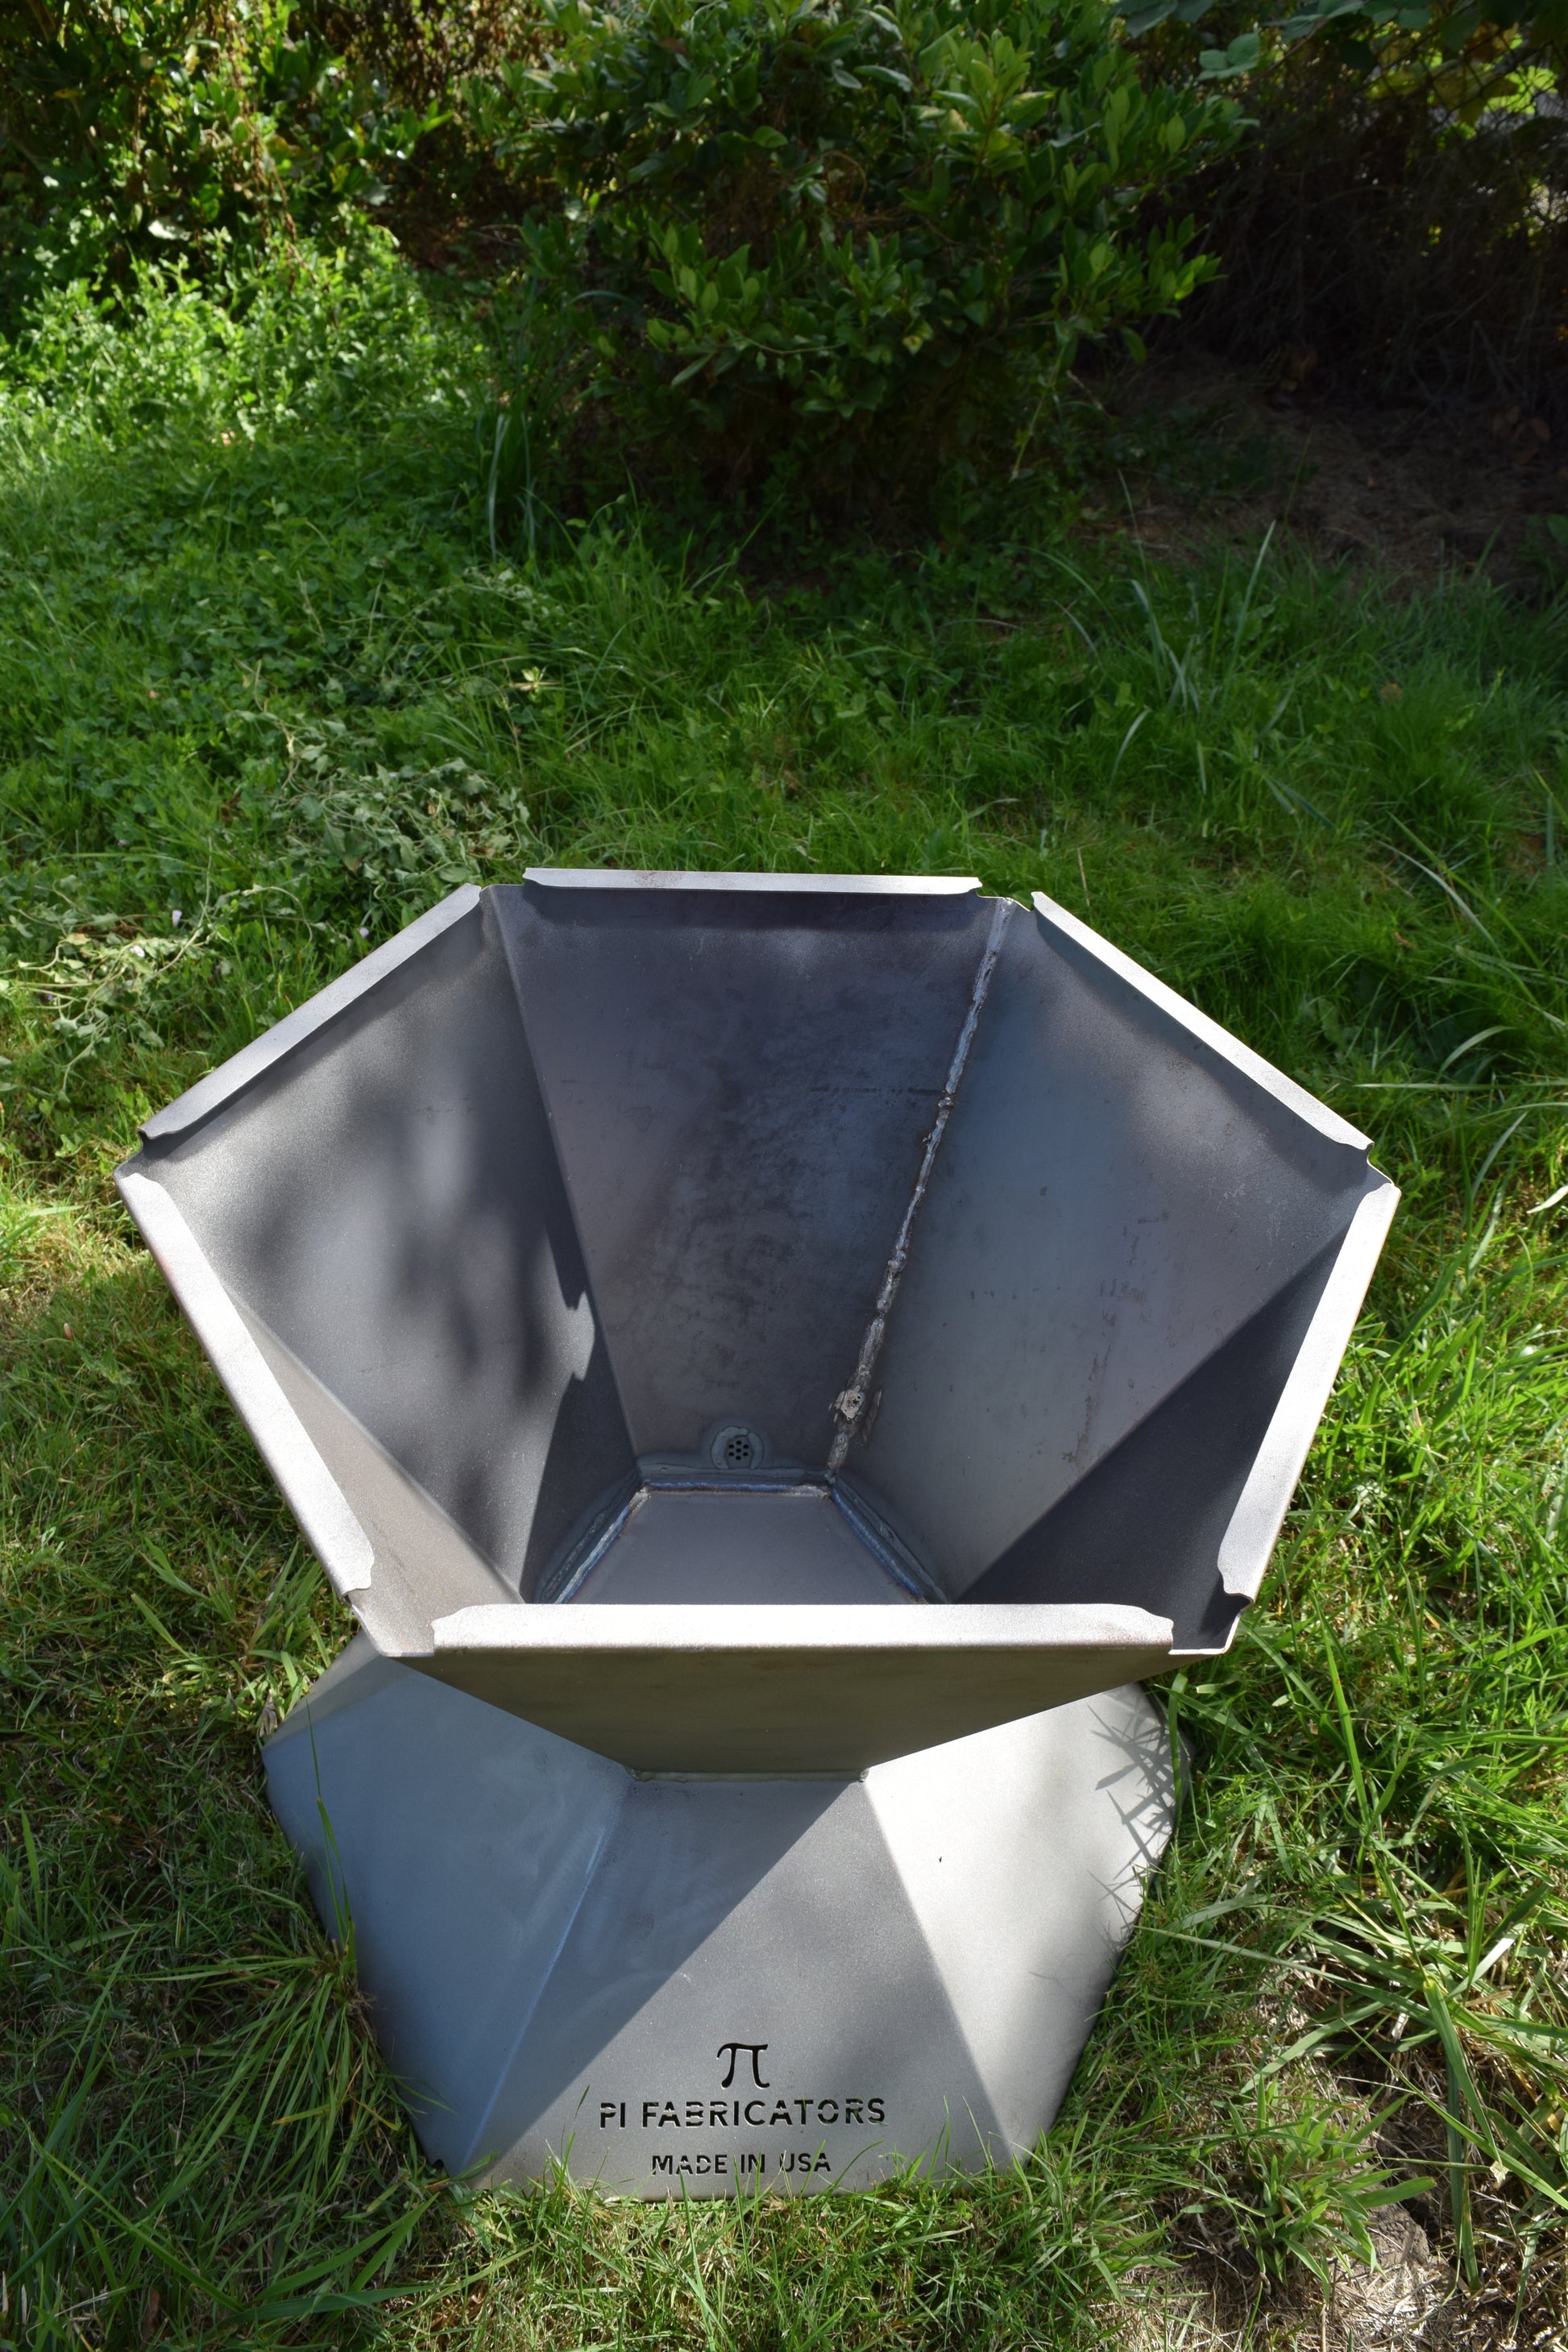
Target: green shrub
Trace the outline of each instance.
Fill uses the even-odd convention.
[[[564,378],[551,399],[555,424],[569,418],[580,452],[603,424],[633,460],[683,451],[731,488],[782,465],[831,494],[870,478],[892,488],[966,450],[993,459],[1028,433],[1081,341],[1121,330],[1136,347],[1136,321],[1175,308],[1211,270],[1192,220],[1166,217],[1163,199],[1182,176],[1225,151],[1239,127],[1232,100],[1142,79],[1104,0],[637,0],[615,13],[580,0],[545,0],[547,54],[468,87],[470,117],[501,165],[533,193],[528,239],[534,316],[565,337]]]
[[[1195,190],[1224,276],[1192,315],[1204,337],[1242,360],[1286,362],[1289,377],[1407,397],[1455,392],[1547,408],[1561,426],[1568,413],[1568,11],[1552,0],[1316,0],[1294,12],[1269,0],[1136,0],[1126,23],[1151,72],[1202,72],[1233,85],[1259,126],[1244,154]],[[1530,454],[1529,420],[1515,456]]]
[[[346,204],[374,204],[433,113],[394,103],[376,74],[349,66],[300,20],[289,0],[84,0],[53,11],[41,0],[0,0],[0,324],[44,287],[129,280],[136,259],[178,256],[199,265],[258,249],[279,234],[318,226]]]

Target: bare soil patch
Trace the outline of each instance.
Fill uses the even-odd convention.
[[[1271,523],[1290,531],[1321,562],[1382,561],[1416,585],[1482,569],[1500,583],[1538,592],[1568,575],[1568,446],[1543,418],[1510,403],[1488,406],[1467,401],[1384,405],[1354,394],[1316,387],[1311,353],[1290,353],[1269,373],[1248,372],[1208,355],[1176,349],[1109,384],[1103,397],[1113,420],[1112,459],[1138,534],[1152,555],[1180,555],[1215,533],[1252,540]],[[1109,527],[1126,527],[1106,504],[1100,519]],[[1564,518],[1561,544],[1552,531],[1552,517]]]

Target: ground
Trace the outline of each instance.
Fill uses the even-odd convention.
[[[1183,342],[1158,347],[1148,366],[1106,387],[1107,403],[1156,453],[1152,478],[1131,463],[1131,519],[1104,500],[1105,528],[1131,527],[1154,557],[1190,550],[1215,529],[1253,541],[1269,525],[1289,533],[1320,562],[1377,565],[1395,577],[1428,587],[1480,572],[1527,595],[1552,592],[1568,567],[1568,449],[1555,446],[1548,423],[1508,400],[1385,403],[1320,386],[1300,354],[1273,372],[1245,369]],[[1552,531],[1553,516],[1564,524],[1563,540]]]
[[[236,315],[168,285],[129,323],[63,307],[0,362],[0,1627],[7,1685],[0,2338],[32,2345],[809,2347],[1236,2344],[1552,2347],[1568,2308],[1568,1863],[1562,1504],[1568,1477],[1568,1158],[1562,1071],[1568,1012],[1568,611],[1545,572],[1439,562],[1437,508],[1473,531],[1545,478],[1497,455],[1473,500],[1351,420],[1227,390],[1215,415],[1144,412],[1079,519],[1017,500],[1004,530],[909,549],[819,549],[808,578],[757,579],[624,502],[538,560],[489,534],[476,434],[484,353],[468,323],[379,245],[353,258],[298,256]],[[1018,2174],[946,2189],[701,2212],[458,2194],[423,2163],[368,2035],[351,1958],[324,1937],[264,1806],[258,1739],[348,1629],[114,1197],[110,1175],[146,1114],[451,887],[545,861],[980,873],[989,889],[1057,896],[1367,1129],[1405,1200],[1258,1606],[1229,1656],[1161,1695],[1195,1759],[1190,1804],[1057,2129]],[[1391,465],[1411,541],[1362,548]],[[1325,520],[1283,529],[1288,490]]]

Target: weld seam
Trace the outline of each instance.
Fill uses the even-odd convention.
[[[853,1381],[835,1400],[832,1411],[837,1426],[826,1465],[830,1475],[842,1469],[852,1436],[866,1408],[870,1381],[885,1337],[888,1321],[906,1268],[912,1234],[952,1114],[995,966],[1012,902],[1005,898],[997,901],[985,947],[975,975],[968,1006],[926,1142],[920,1171],[884,1272],[873,1315],[863,1337]]]

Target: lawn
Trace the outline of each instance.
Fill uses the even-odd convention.
[[[371,241],[346,260],[299,256],[228,310],[168,286],[120,325],[62,297],[0,364],[0,1579],[6,1959],[0,2115],[0,2343],[30,2346],[1010,2347],[1227,2339],[1338,2344],[1367,2228],[1396,2191],[1453,2275],[1429,2341],[1551,2347],[1568,2310],[1568,1589],[1560,1522],[1567,1468],[1568,605],[1513,599],[1479,581],[1412,594],[1368,571],[1316,571],[1282,539],[1205,552],[1177,569],[1144,562],[1132,529],[1094,538],[1044,510],[954,544],[780,562],[676,541],[626,501],[528,558],[492,542],[479,437],[485,366],[478,329]],[[350,1632],[111,1191],[139,1119],[451,887],[547,862],[979,873],[989,890],[1057,896],[1371,1133],[1405,1202],[1260,1602],[1225,1661],[1159,1690],[1195,1759],[1183,1822],[1058,2126],[1017,2171],[950,2188],[683,2210],[455,2189],[424,2165],[368,2035],[351,1963],[318,1927],[263,1797],[258,1740]]]

